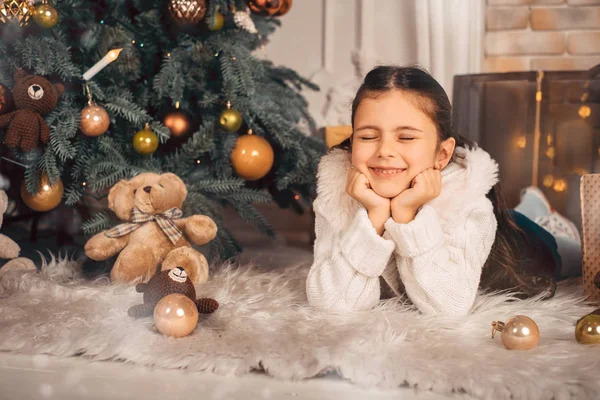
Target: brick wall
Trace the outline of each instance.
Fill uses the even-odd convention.
[[[486,20],[485,56],[483,68],[484,72],[497,72],[539,70],[564,70],[587,69],[600,63],[600,0],[487,0]]]

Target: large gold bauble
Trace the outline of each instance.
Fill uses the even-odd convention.
[[[237,140],[236,145],[231,154],[231,162],[236,173],[241,177],[247,180],[256,180],[265,176],[272,168],[274,160],[274,153],[272,148],[268,141],[261,137],[253,134],[241,136]]]
[[[600,308],[592,313],[585,316],[579,320],[576,325],[575,334],[577,342],[583,344],[600,344]]]
[[[155,152],[158,148],[159,142],[157,135],[149,129],[145,128],[134,135],[133,140],[133,145],[135,150],[140,154],[145,155],[149,155]]]
[[[104,134],[108,129],[110,125],[110,118],[107,112],[104,108],[99,106],[94,103],[91,103],[80,112],[80,128],[86,136],[95,137]]]
[[[31,16],[34,8],[32,0],[24,1],[26,0],[0,0],[0,22],[6,23],[10,22],[17,23],[22,27],[28,25]]]
[[[33,11],[33,18],[38,25],[44,28],[48,29],[52,28],[57,25],[60,19],[60,16],[57,10],[51,5],[47,3],[42,3],[37,6]]]
[[[41,178],[40,186],[36,194],[32,195],[28,192],[24,181],[21,187],[21,195],[22,199],[27,206],[33,210],[41,212],[45,212],[53,209],[59,205],[62,199],[64,192],[64,185],[60,180],[52,185],[50,185],[48,176],[44,174]]]
[[[241,115],[238,111],[234,109],[230,108],[223,110],[220,116],[219,123],[221,127],[228,132],[232,133],[237,131],[241,126],[243,122],[243,119]]]
[[[494,336],[494,332],[497,331],[501,332],[501,340],[505,347],[510,350],[528,350],[536,347],[539,341],[540,335],[539,329],[536,323],[531,318],[524,316],[518,315],[510,319],[506,324],[500,321],[496,321],[492,323],[492,339]]]
[[[206,14],[207,8],[206,0],[170,0],[169,3],[168,8],[174,20],[183,25],[189,25],[196,24],[202,20]]]
[[[189,335],[196,327],[198,320],[198,309],[194,302],[184,295],[176,293],[167,295],[160,300],[155,307],[154,312],[154,321],[157,328],[163,335],[179,338]]]

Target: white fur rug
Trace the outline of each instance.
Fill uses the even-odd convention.
[[[66,260],[54,260],[42,267],[42,272],[0,269],[0,351],[61,356],[85,356],[100,360],[114,360],[166,368],[213,371],[218,374],[243,374],[253,370],[262,370],[278,379],[300,379],[313,377],[332,371],[361,386],[387,388],[407,385],[444,394],[464,392],[479,398],[508,399],[539,399],[596,398],[600,392],[600,346],[578,345],[574,337],[574,325],[577,319],[595,308],[582,302],[580,282],[562,282],[555,297],[548,301],[510,301],[507,295],[478,297],[474,313],[466,318],[424,317],[408,305],[392,300],[384,302],[374,310],[347,315],[329,315],[313,310],[306,302],[304,282],[310,262],[296,262],[274,271],[256,266],[224,266],[214,270],[211,282],[197,288],[198,296],[215,297],[222,305],[215,314],[201,319],[193,335],[180,339],[168,338],[151,331],[152,318],[134,321],[127,316],[127,309],[143,299],[132,287],[108,285],[107,280],[85,281],[80,277],[78,263]],[[517,314],[527,315],[537,321],[541,332],[540,344],[533,350],[522,352],[505,350],[498,338],[490,339],[491,321],[506,320]]]

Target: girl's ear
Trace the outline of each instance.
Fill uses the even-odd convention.
[[[440,146],[435,163],[434,168],[441,170],[445,168],[450,161],[454,152],[455,147],[456,143],[455,139],[451,137],[442,142]]]

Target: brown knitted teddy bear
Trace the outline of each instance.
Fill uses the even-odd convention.
[[[0,128],[8,128],[4,142],[8,147],[15,148],[19,147],[24,151],[29,151],[36,148],[40,139],[44,143],[48,143],[50,139],[50,129],[43,117],[51,112],[56,108],[59,97],[63,94],[64,88],[62,84],[53,84],[42,76],[30,75],[19,69],[14,75],[15,83],[12,90],[12,97],[17,110],[13,112],[0,116]]]
[[[175,293],[182,294],[191,299],[196,305],[199,312],[207,314],[212,313],[219,307],[219,303],[215,299],[207,298],[196,299],[196,292],[193,284],[188,278],[184,269],[179,266],[173,269],[163,271],[156,275],[147,283],[141,283],[136,286],[136,292],[143,292],[143,298],[144,304],[134,305],[128,310],[128,314],[134,318],[146,317],[152,315],[157,304],[163,297]]]
[[[179,177],[171,173],[158,174],[154,173],[142,173],[129,180],[122,180],[111,188],[108,195],[108,206],[118,217],[126,222],[106,231],[98,233],[89,239],[85,246],[85,252],[88,257],[97,261],[105,260],[119,253],[110,275],[111,281],[123,283],[146,282],[156,274],[160,265],[164,271],[180,266],[184,268],[192,283],[199,284],[208,281],[208,264],[206,258],[198,251],[191,247],[190,242],[199,245],[204,245],[215,238],[217,231],[216,223],[209,216],[197,215],[182,218],[181,208],[187,195],[186,185]]]

